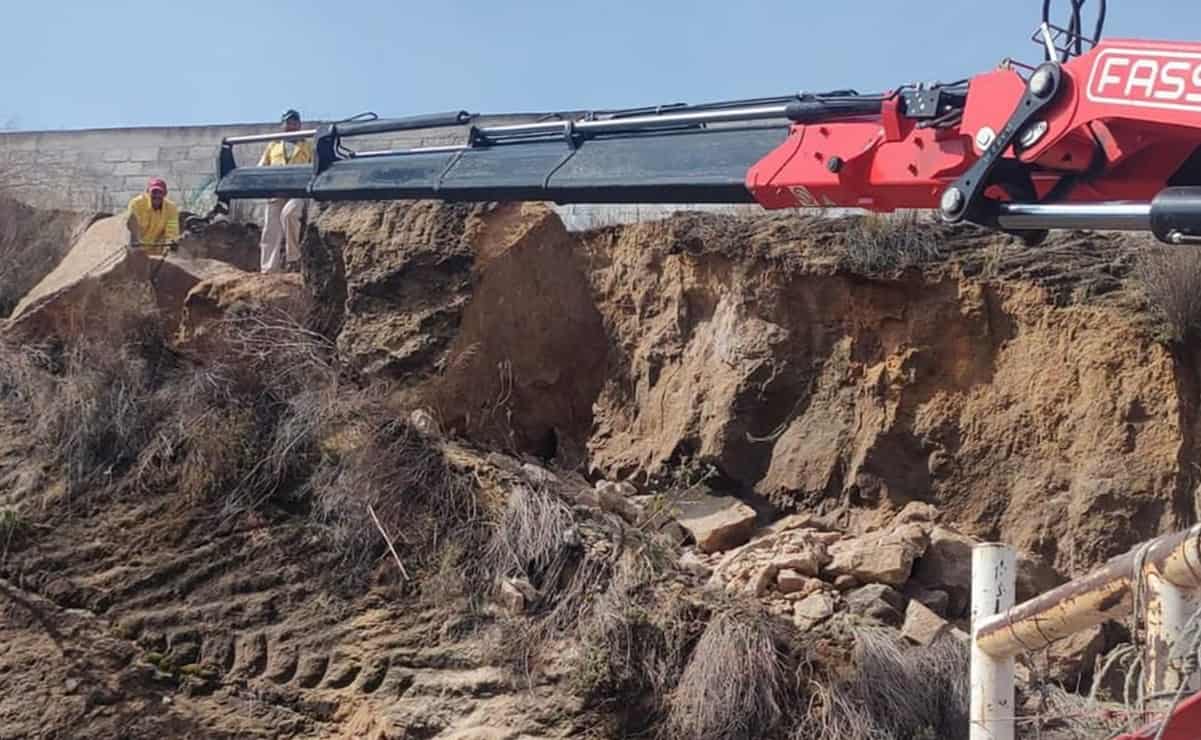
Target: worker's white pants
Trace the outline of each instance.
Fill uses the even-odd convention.
[[[300,259],[299,241],[301,221],[305,203],[303,199],[277,199],[268,200],[266,219],[260,244],[261,256],[260,265],[262,273],[280,271],[284,268],[284,256],[281,252],[281,246],[286,245],[286,258],[289,263]]]

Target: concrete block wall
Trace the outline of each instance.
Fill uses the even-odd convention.
[[[211,197],[220,140],[227,136],[262,133],[275,129],[272,125],[250,124],[226,126],[153,127],[126,129],[0,133],[0,175],[7,179],[0,186],[14,190],[19,197],[41,206],[77,208],[115,211],[124,208],[128,200],[144,190],[149,177],[158,176],[167,179],[172,199],[185,209],[199,210]]]

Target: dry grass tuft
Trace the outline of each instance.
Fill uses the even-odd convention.
[[[522,675],[536,670],[542,659],[566,661],[573,688],[587,707],[602,708],[616,714],[614,732],[625,736],[658,732],[666,739],[756,737],[783,729],[795,696],[796,673],[782,625],[760,610],[726,603],[720,594],[703,592],[674,566],[676,555],[665,542],[598,511],[580,517],[550,492],[518,487],[509,499],[489,545],[489,560],[497,562],[498,574],[524,577],[539,593],[528,617],[509,620],[499,635],[499,657]]]
[[[889,731],[878,725],[875,719],[842,688],[814,682],[810,687],[810,693],[806,713],[792,735],[795,740],[823,740],[827,738],[836,738],[850,740],[897,740]]]
[[[941,259],[944,255],[934,225],[923,221],[913,211],[895,214],[879,215],[873,214],[850,220],[842,237],[844,267],[861,274],[875,274],[899,271]]]
[[[565,502],[544,489],[516,486],[511,491],[501,518],[494,530],[488,548],[487,558],[498,570],[498,575],[521,575],[536,585],[568,548],[573,522],[572,512]]]
[[[32,436],[51,453],[67,481],[68,494],[74,496],[89,488],[107,485],[136,462],[144,449],[151,443],[158,425],[170,414],[171,402],[157,393],[178,369],[178,358],[171,352],[155,313],[137,294],[131,294],[127,300],[111,300],[114,347],[98,339],[85,339],[37,353],[35,362],[27,359],[9,367],[24,367],[17,376],[24,389],[6,394],[19,398],[32,425]]]
[[[342,406],[329,418],[356,416],[358,422],[342,430],[354,438],[351,448],[339,451],[327,450],[312,484],[312,519],[323,530],[348,572],[364,577],[387,547],[371,518],[370,506],[402,556],[416,565],[455,566],[437,562],[445,545],[467,546],[462,555],[477,553],[482,541],[481,516],[474,483],[450,464],[441,440],[421,434],[406,420],[395,418],[382,404],[361,397],[357,403],[341,399]],[[474,568],[481,567],[477,555]]]
[[[1153,311],[1159,314],[1163,320],[1170,340],[1176,342],[1190,342],[1201,338],[1201,251],[1194,248],[1178,248],[1154,247],[1148,249],[1137,262],[1134,273],[1143,287]]]
[[[184,369],[158,391],[158,399],[172,409],[139,460],[138,479],[143,486],[160,487],[173,484],[187,500],[218,502],[226,515],[258,508],[270,500],[301,499],[307,492],[307,484],[319,460],[320,431],[335,411],[338,394],[337,373],[329,361],[330,349],[325,341],[288,319],[243,314],[225,321],[218,329],[226,350],[211,364]]]
[[[783,669],[783,654],[779,647],[785,639],[777,622],[760,609],[746,606],[735,606],[717,613],[708,624],[669,700],[665,736],[674,739],[721,740],[767,736],[780,725],[786,714],[787,696],[787,677]]]
[[[45,348],[22,344],[16,344],[6,339],[0,341],[0,403],[4,403],[11,416],[24,416],[23,412],[27,413],[52,361],[51,357]]]
[[[573,589],[559,610],[560,618],[578,614],[575,684],[588,703],[618,702],[630,712],[630,720],[646,722],[660,719],[665,714],[667,697],[680,679],[692,648],[701,635],[710,609],[667,579],[663,562],[645,549],[649,543],[624,549],[608,570],[596,564],[578,580],[581,587],[591,583],[594,595],[582,587]]]
[[[894,633],[871,629],[856,632],[855,675],[849,679],[831,686],[813,688],[808,709],[794,735],[795,740],[837,737],[852,740],[950,740],[967,736],[969,691],[968,646],[954,639],[944,639],[927,648],[905,647]]]
[[[614,518],[598,512],[580,519],[550,492],[518,488],[496,525],[488,550],[488,559],[496,564],[491,577],[522,576],[539,592],[528,616],[507,620],[498,636],[496,659],[511,666],[521,676],[536,670],[543,658],[568,661],[574,689],[588,706],[617,709],[624,732],[644,732],[663,715],[665,696],[677,682],[689,652],[703,628],[708,613],[671,580],[673,555],[658,541]]]
[[[36,400],[37,422],[35,428],[37,438],[52,449],[67,478],[70,494],[78,494],[87,488],[106,484],[135,461],[151,439],[154,427],[165,410],[153,404],[153,390],[141,367],[140,359],[123,352],[108,356],[98,351],[81,349],[69,352],[63,371]]]

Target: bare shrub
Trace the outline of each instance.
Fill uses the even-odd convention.
[[[761,609],[744,606],[735,606],[717,613],[709,623],[694,650],[679,684],[671,694],[666,736],[673,738],[690,738],[720,740],[765,736],[778,726],[785,715],[786,683],[779,646],[784,640],[777,622]]]
[[[491,546],[504,572],[524,574],[540,593],[528,618],[510,620],[500,634],[500,657],[521,672],[533,672],[547,650],[568,661],[572,687],[587,706],[613,711],[617,734],[633,735],[659,732],[663,738],[729,738],[758,737],[783,729],[795,691],[795,671],[782,626],[761,610],[726,603],[721,595],[692,589],[674,565],[676,555],[663,541],[599,512],[569,521],[569,510],[547,493],[520,489],[510,502]]]
[[[171,405],[156,393],[178,367],[155,312],[136,293],[115,297],[107,303],[112,312],[111,340],[107,342],[86,338],[54,348],[42,357],[47,369],[24,400],[33,424],[33,437],[51,453],[65,477],[70,496],[91,487],[105,485],[134,464],[151,441],[158,424],[168,415]]]
[[[19,344],[6,340],[0,340],[0,402],[5,403],[12,419],[27,416],[32,402],[46,382],[46,368],[50,365],[51,359],[43,348],[23,344]]]
[[[139,461],[139,482],[144,486],[162,486],[169,477],[188,499],[216,501],[227,515],[255,509],[287,492],[292,498],[302,498],[319,459],[320,433],[334,409],[338,393],[337,374],[328,358],[331,354],[325,341],[286,317],[246,313],[224,320],[217,330],[224,343],[216,362],[182,373],[157,395],[174,410]]]
[[[678,679],[691,645],[698,637],[706,617],[693,600],[676,591],[669,591],[672,556],[660,543],[641,531],[627,528],[620,520],[598,513],[582,519],[563,520],[569,510],[549,492],[525,490],[512,497],[494,530],[489,549],[494,566],[493,576],[522,575],[539,591],[536,602],[528,605],[530,617],[510,620],[501,632],[495,657],[522,673],[533,672],[546,651],[555,649],[561,639],[573,644],[565,657],[572,664],[573,687],[588,705],[618,703],[639,732],[662,714],[664,697]],[[549,526],[559,527],[557,535]]]
[[[248,377],[284,396],[301,390],[337,384],[340,372],[333,343],[321,334],[311,331],[286,312],[268,311],[235,313],[222,321],[216,332],[229,352],[229,358],[225,364],[235,366],[241,370],[244,378]]]
[[[1154,247],[1144,253],[1136,264],[1135,275],[1143,287],[1152,309],[1162,318],[1170,340],[1178,342],[1189,342],[1197,339],[1201,330],[1201,251],[1194,248],[1164,248]]]
[[[843,261],[847,268],[857,273],[872,274],[902,270],[940,259],[944,256],[934,224],[924,222],[914,211],[904,213],[879,215],[873,214],[848,220],[846,229],[842,236],[844,254]]]
[[[575,685],[588,702],[616,701],[629,709],[632,717],[648,722],[663,716],[666,699],[682,673],[690,651],[700,634],[709,615],[708,607],[685,595],[677,583],[674,589],[667,579],[667,564],[661,561],[651,539],[640,545],[624,548],[616,561],[585,562],[573,586],[554,611],[563,631],[569,628],[566,623],[573,614],[579,619],[575,633],[577,637]],[[631,536],[636,542],[640,536],[631,532]]]
[[[10,550],[20,547],[29,532],[32,528],[29,522],[24,518],[19,510],[15,508],[0,507],[0,564],[4,563]]]
[[[464,557],[482,550],[480,514],[474,486],[463,474],[453,468],[439,440],[421,434],[404,419],[398,419],[384,404],[368,398],[341,408],[359,418],[357,423],[343,427],[344,449],[327,451],[311,487],[313,497],[312,518],[325,533],[349,573],[363,577],[386,548],[369,512],[373,509],[384,529],[394,541],[400,554],[418,565],[445,565],[438,562],[441,547],[460,539]],[[472,568],[482,567],[477,558]]]
[[[1072,738],[1114,737],[1141,725],[1150,717],[1140,714],[1136,706],[1121,703],[1101,702],[1092,697],[1073,693],[1053,684],[1045,683],[1033,688],[1037,695],[1028,698],[1037,705],[1025,714],[1031,715],[1029,721],[1019,724],[1018,737],[1042,740],[1065,740]]]
[[[969,681],[969,649],[957,639],[944,639],[928,647],[906,647],[894,633],[876,629],[856,631],[855,672],[851,678],[826,688],[813,691],[808,711],[794,735],[796,740],[805,740],[835,736],[859,740],[907,740],[926,738],[953,739],[967,736],[968,723]]]
[[[105,356],[98,349],[76,349],[67,354],[63,373],[51,383],[37,401],[38,415],[35,435],[54,452],[66,476],[70,493],[78,493],[90,486],[106,483],[136,460],[142,449],[149,443],[154,425],[162,411],[152,403],[152,392],[139,359],[126,350]]]
[[[505,509],[489,543],[488,558],[501,574],[519,574],[536,583],[564,551],[573,521],[570,508],[552,493],[541,489],[517,486],[510,492]]]
[[[836,738],[848,740],[897,740],[888,730],[880,726],[864,707],[855,702],[844,688],[813,682],[809,689],[810,693],[807,708],[793,735],[794,740],[818,740],[828,738]]]

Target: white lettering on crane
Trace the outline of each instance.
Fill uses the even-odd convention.
[[[1140,87],[1144,89],[1146,98],[1153,96],[1159,63],[1151,59],[1140,59],[1132,66],[1127,80],[1124,93],[1127,98],[1131,98],[1135,88]],[[1146,72],[1141,77],[1140,70]]]
[[[1102,92],[1111,83],[1120,83],[1123,78],[1119,75],[1113,73],[1113,67],[1118,66],[1123,66],[1128,67],[1130,63],[1130,59],[1114,55],[1106,58],[1105,63],[1101,77],[1097,86],[1097,91]]]
[[[1190,44],[1174,49],[1107,48],[1102,46],[1093,64],[1086,93],[1088,99],[1093,103],[1184,111],[1201,111],[1201,46]]]
[[[1164,100],[1179,100],[1184,97],[1187,86],[1187,74],[1193,69],[1190,63],[1179,61],[1165,63],[1160,70],[1160,81],[1166,87],[1170,86],[1171,90],[1165,89],[1158,90],[1153,93],[1154,98]],[[1183,72],[1183,77],[1175,76],[1174,72]]]

